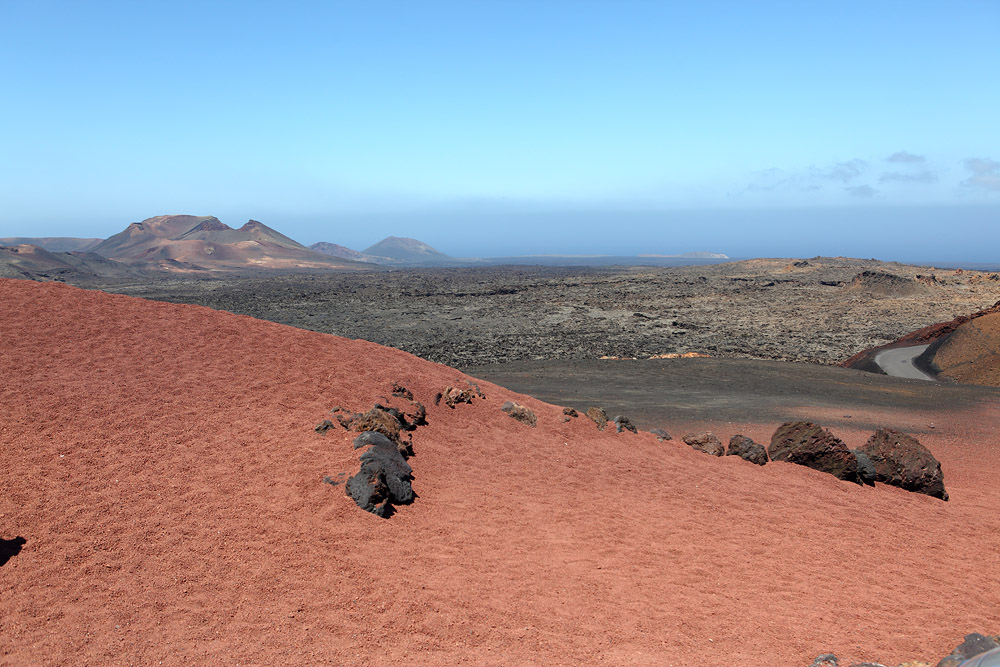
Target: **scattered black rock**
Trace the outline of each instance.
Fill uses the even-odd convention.
[[[413,430],[419,426],[427,425],[426,416],[426,408],[422,403],[415,401],[413,403],[413,409],[405,414],[407,422],[407,430]]]
[[[334,417],[343,428],[350,430],[352,424],[354,420],[361,416],[360,413],[353,413],[344,409],[344,408],[338,406],[331,411]]]
[[[369,431],[361,434],[355,440],[355,448],[367,447],[366,451],[360,455],[361,469],[347,481],[345,492],[364,510],[385,518],[392,514],[394,505],[410,504],[415,497],[411,487],[412,469],[394,442],[381,433]]]
[[[913,437],[893,429],[878,428],[862,449],[874,465],[877,481],[896,486],[907,490],[932,496],[947,501],[948,495],[944,487],[940,462],[922,445]]]
[[[661,428],[655,428],[650,430],[650,434],[651,433],[656,436],[658,441],[662,442],[672,440],[672,436],[665,430]]]
[[[401,397],[411,401],[413,400],[413,396],[412,392],[402,385],[397,383],[393,383],[392,390],[392,395],[397,397]]]
[[[609,421],[606,413],[602,408],[596,407],[591,407],[586,411],[585,415],[590,419],[596,423],[599,431],[603,431]]]
[[[329,420],[324,420],[313,429],[319,433],[324,434],[330,429],[334,428],[334,424]]]
[[[615,425],[616,432],[621,433],[624,431],[628,431],[634,433],[638,433],[636,428],[626,416],[617,416],[612,420]]]
[[[524,406],[511,401],[507,401],[502,405],[501,410],[506,413],[512,418],[534,428],[537,422],[536,416],[532,410]]]
[[[839,663],[839,659],[833,654],[822,654],[816,657],[809,667],[838,667]]]
[[[682,440],[694,449],[713,456],[723,456],[726,451],[720,440],[713,434],[708,432],[697,434],[684,436]]]
[[[766,450],[763,445],[754,442],[751,438],[738,434],[730,439],[726,454],[730,456],[738,456],[749,462],[759,465],[764,465],[768,462],[768,458]]]
[[[842,441],[823,428],[810,422],[797,421],[783,423],[774,433],[767,453],[772,461],[785,461],[802,465],[831,474],[840,479],[860,484],[857,459]]]
[[[938,662],[936,667],[957,667],[965,661],[986,652],[994,649],[1000,647],[999,638],[983,635],[979,633],[972,633],[965,636],[964,641],[955,648],[951,654]]]
[[[851,449],[850,451],[854,454],[857,461],[858,476],[861,482],[867,485],[874,486],[877,477],[875,467],[871,460],[862,449]]]
[[[434,397],[433,401],[435,405],[439,405],[443,395],[441,392],[437,392]]]

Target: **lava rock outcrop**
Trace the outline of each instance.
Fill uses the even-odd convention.
[[[869,439],[862,449],[874,466],[876,481],[900,487],[906,490],[924,494],[944,500],[948,500],[948,495],[944,487],[940,462],[921,443],[911,436],[892,429],[879,428]]]
[[[730,439],[726,455],[731,456],[738,456],[747,461],[759,465],[764,465],[768,462],[768,458],[766,450],[764,446],[741,434],[736,434]]]
[[[724,455],[725,449],[718,437],[711,433],[706,432],[693,435],[687,435],[682,438],[683,441],[694,449],[710,455],[720,457]]]
[[[802,465],[831,474],[840,479],[857,483],[861,483],[858,473],[857,459],[842,441],[820,426],[810,422],[797,421],[783,423],[774,434],[767,452],[772,461],[785,461]]]

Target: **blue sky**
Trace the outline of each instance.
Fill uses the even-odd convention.
[[[388,234],[417,237],[452,255],[496,255],[541,252],[667,253],[706,249],[740,256],[842,254],[903,259],[997,261],[1000,220],[1000,2],[709,2],[542,0],[307,2],[0,2],[0,85],[0,236],[109,236],[137,219],[168,213],[215,215],[234,226],[256,218],[306,243],[325,240],[363,249]]]

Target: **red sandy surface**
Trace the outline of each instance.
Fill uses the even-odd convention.
[[[937,660],[970,632],[1000,630],[1000,486],[997,482],[999,409],[933,415],[936,434],[920,438],[942,461],[950,503],[884,486],[862,488],[792,464],[751,465],[735,457],[716,459],[650,435],[600,433],[585,417],[563,425],[560,408],[481,382],[488,399],[453,408],[432,405],[432,394],[463,379],[461,373],[392,349],[186,305],[158,303],[53,284],[0,279],[0,537],[28,541],[0,570],[0,650],[5,663],[493,664],[808,665],[816,654],[833,650],[843,660]],[[388,393],[394,380],[408,386],[427,407],[429,423],[414,434],[414,489],[420,498],[387,521],[362,511],[323,475],[357,471],[357,455],[345,430],[321,436],[311,430],[336,405],[362,411]],[[539,416],[536,430],[508,418],[499,407],[508,398],[530,406]],[[739,429],[765,442],[777,424],[750,424]],[[869,434],[837,431],[853,447]],[[715,424],[726,439],[736,427]]]

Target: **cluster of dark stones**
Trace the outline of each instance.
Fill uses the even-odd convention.
[[[967,634],[963,642],[956,647],[951,653],[940,660],[934,667],[958,667],[968,660],[1000,647],[1000,636],[989,636],[978,633]],[[828,653],[817,656],[809,667],[840,667],[840,660],[833,654]],[[847,667],[890,667],[881,663],[864,662],[851,664]],[[898,667],[931,667],[930,663],[922,661],[910,661]]]
[[[713,433],[706,432],[697,434],[683,436],[682,441],[696,450],[714,456],[735,455],[760,466],[767,463],[768,457],[765,448],[748,437],[740,434],[735,435],[731,438],[727,449]]]
[[[413,454],[412,432],[426,423],[426,408],[420,403],[413,400],[413,394],[397,383],[393,388],[392,395],[410,403],[407,410],[384,406],[377,403],[366,413],[353,413],[337,406],[332,412],[335,420],[344,429],[359,433],[353,442],[354,449],[364,449],[360,456],[360,470],[346,481],[345,492],[363,509],[384,518],[391,516],[395,506],[409,504],[416,498],[412,489],[413,471],[407,460]],[[314,428],[320,434],[335,428],[333,421],[325,420]],[[337,486],[343,480],[325,477],[324,482]]]
[[[586,411],[585,416],[595,422],[599,431],[604,431],[608,424],[614,424],[615,432],[620,433],[627,431],[633,433],[637,433],[637,428],[633,425],[628,417],[619,415],[610,420],[607,414],[602,408],[596,407],[591,407]],[[669,435],[665,438],[657,437],[662,440],[669,439]],[[575,410],[572,415],[575,416]]]
[[[883,483],[948,501],[948,495],[944,487],[940,462],[917,440],[909,435],[891,428],[878,428],[861,448],[853,450],[827,430],[813,423],[800,421],[783,423],[774,434],[768,452],[771,460],[792,462],[831,474],[840,479],[860,484]]]
[[[745,436],[738,434],[731,438],[727,450],[713,433],[703,433],[684,436],[683,441],[694,449],[714,456],[735,455],[755,464],[764,465],[770,460],[794,463],[827,473],[846,481],[874,486],[876,482],[897,486],[906,490],[948,500],[940,464],[932,454],[912,436],[890,428],[878,428],[862,448],[849,449],[846,444],[827,430],[811,422],[797,421],[784,423],[776,430],[767,449]]]

